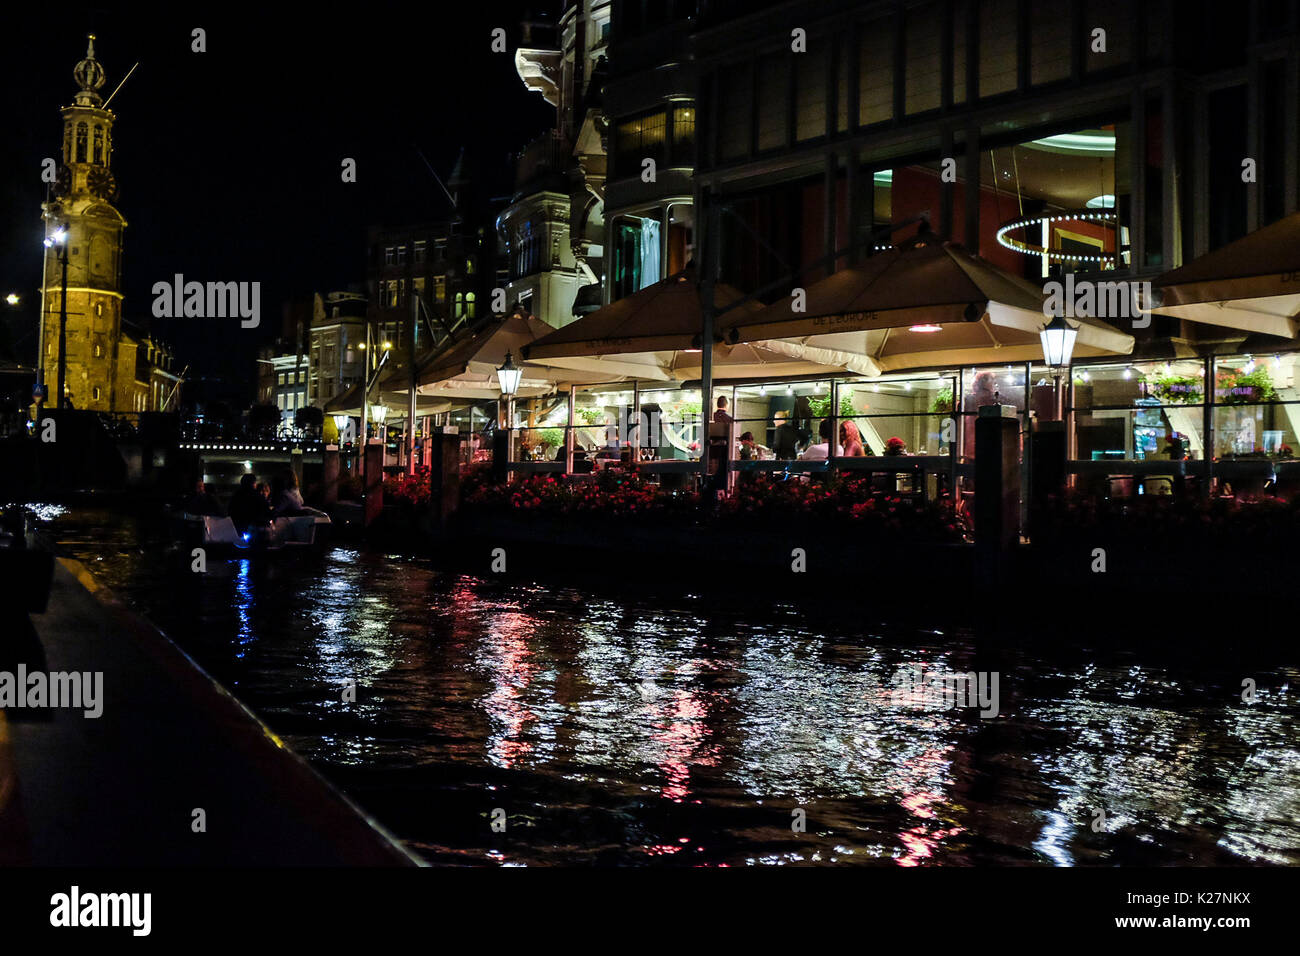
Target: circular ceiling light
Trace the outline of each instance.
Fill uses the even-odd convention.
[[[1115,263],[1115,255],[1075,254],[1050,249],[1015,238],[1009,234],[1020,230],[1063,222],[1096,222],[1109,223],[1112,229],[1117,227],[1115,212],[1100,212],[1088,209],[1082,209],[1019,218],[1003,224],[998,229],[996,235],[997,242],[1004,247],[1027,255],[1046,256],[1049,260],[1061,262],[1095,262],[1100,264]]]
[[[1090,209],[1104,208],[1105,209],[1112,209],[1115,207],[1116,197],[1111,194],[1103,194],[1087,200],[1086,207]]]

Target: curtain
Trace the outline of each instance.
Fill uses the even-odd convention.
[[[641,280],[639,288],[643,288],[657,282],[662,278],[661,271],[661,260],[662,250],[660,240],[660,222],[646,217],[642,220],[641,235]]]

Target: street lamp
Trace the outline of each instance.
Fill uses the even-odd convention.
[[[62,273],[61,282],[60,317],[57,379],[56,408],[63,409],[66,405],[65,385],[66,369],[66,329],[67,311],[66,307],[68,268],[67,230],[61,227],[52,234],[45,238],[44,243],[47,248],[58,246]]]
[[[343,414],[337,414],[332,417],[340,438],[340,444],[350,421],[350,416]]]
[[[512,353],[508,351],[503,365],[496,370],[501,392],[504,396],[512,397],[516,394],[522,374],[522,369],[514,365]]]
[[[1062,369],[1069,366],[1078,332],[1077,327],[1070,325],[1063,316],[1057,315],[1039,333],[1046,364],[1055,369]]]
[[[522,369],[513,363],[512,353],[508,351],[502,366],[496,370],[501,394],[506,400],[505,423],[507,440],[506,460],[510,462],[513,458],[514,396],[517,392],[522,374]]]
[[[1062,372],[1070,365],[1073,349],[1078,333],[1078,326],[1071,326],[1062,315],[1057,315],[1045,326],[1040,330],[1040,340],[1046,364],[1053,369],[1055,381],[1055,399],[1057,420],[1063,418],[1062,398],[1060,385]]]

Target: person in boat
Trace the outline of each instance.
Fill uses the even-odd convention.
[[[306,506],[302,496],[296,474],[292,470],[286,469],[273,480],[271,499],[272,513],[274,517],[285,516],[300,516],[305,515],[320,516],[325,513]]]
[[[216,498],[209,491],[204,481],[200,479],[196,481],[193,493],[184,501],[182,508],[185,513],[200,516],[224,517],[224,512]]]
[[[228,510],[230,518],[238,531],[242,533],[252,527],[263,527],[271,522],[271,509],[265,497],[258,492],[256,478],[251,474],[246,474],[241,477],[240,486],[231,498]]]

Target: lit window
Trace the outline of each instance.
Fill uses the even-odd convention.
[[[101,391],[100,387],[96,386],[92,388],[92,398],[95,400],[99,400],[101,396]]]
[[[471,320],[476,317],[476,312],[475,293],[471,292],[466,294],[467,310],[468,316]]]

